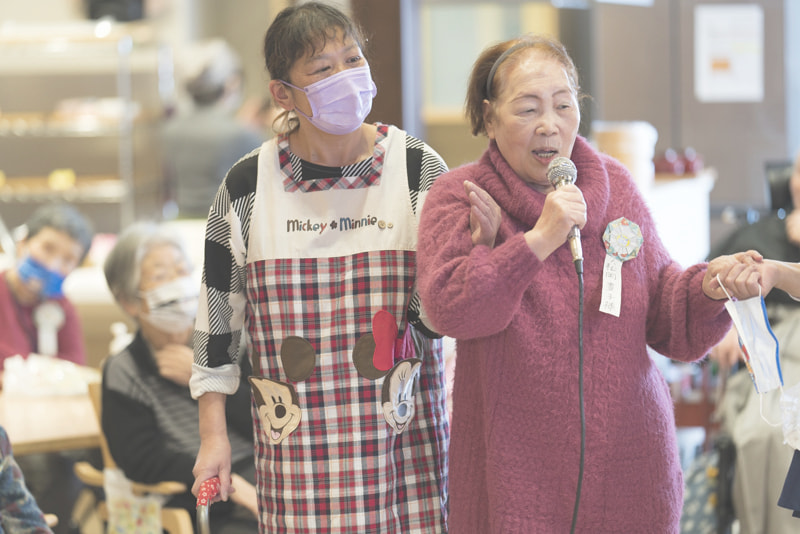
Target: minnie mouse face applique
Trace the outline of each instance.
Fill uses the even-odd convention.
[[[398,328],[393,316],[382,309],[373,316],[371,332],[360,337],[356,342],[352,352],[352,362],[359,375],[368,380],[374,381],[385,377],[381,392],[381,410],[386,421],[397,434],[402,433],[413,420],[422,359],[416,358],[411,326],[407,327],[402,337],[398,338]],[[302,411],[295,388],[292,384],[261,377],[249,377],[260,420],[272,444],[278,444],[293,432],[299,425]],[[291,335],[282,342],[280,354],[282,366],[288,380],[294,382],[305,381],[314,374],[318,357],[312,344],[306,339]]]
[[[422,360],[415,357],[415,350],[410,325],[406,329],[402,338],[398,338],[398,329],[394,318],[388,312],[381,310],[374,315],[372,323],[372,333],[362,336],[356,343],[352,356],[354,365],[361,376],[374,380],[385,376],[382,391],[382,408],[385,420],[398,434],[403,432],[414,416],[417,386],[421,370]]]
[[[415,358],[400,361],[392,370],[384,382],[382,393],[383,409],[385,421],[399,434],[403,432],[413,418],[415,412],[416,394],[422,361]]]

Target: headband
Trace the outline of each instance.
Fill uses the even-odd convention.
[[[487,99],[491,99],[491,87],[496,71],[501,63],[513,53],[521,48],[533,46],[533,43],[524,40],[518,42],[504,51],[497,59],[494,63],[489,73],[486,84],[486,93]]]

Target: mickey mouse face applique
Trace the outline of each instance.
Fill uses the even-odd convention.
[[[250,382],[256,403],[258,415],[262,424],[265,429],[271,444],[277,445],[297,428],[301,421],[302,411],[299,405],[299,400],[294,387],[288,384],[261,377],[248,377]]]

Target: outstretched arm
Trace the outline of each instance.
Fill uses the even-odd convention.
[[[764,260],[763,264],[760,268],[761,274],[761,286],[763,295],[768,293],[773,287],[784,291],[796,299],[800,299],[800,263],[785,262],[774,260]]]
[[[748,251],[715,258],[709,262],[707,270],[703,280],[703,291],[709,298],[720,300],[727,297],[726,292],[731,296],[739,299],[750,298],[759,294],[759,284],[762,276],[758,266],[763,262],[763,258],[757,251]]]
[[[760,293],[765,296],[774,288],[781,289],[794,298],[800,299],[800,263],[786,262],[763,258],[758,252],[752,250],[728,256],[721,256],[712,260],[709,264],[707,273],[703,283],[704,292],[711,298],[719,299],[725,297],[724,293],[717,280],[717,274],[722,282],[722,286],[734,297],[741,299],[756,296]]]

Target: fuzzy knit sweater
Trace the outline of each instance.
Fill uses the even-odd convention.
[[[432,188],[422,211],[418,249],[418,283],[423,305],[438,332],[458,339],[450,455],[450,495],[449,526],[451,534],[569,533],[579,476],[580,435],[578,312],[579,284],[567,244],[540,262],[524,241],[523,233],[533,227],[541,213],[545,196],[521,182],[492,142],[480,160],[441,175]],[[572,154],[587,207],[587,222],[581,233],[584,262],[585,298],[583,333],[586,434],[585,463],[576,533],[664,534],[678,532],[683,487],[675,433],[673,406],[668,386],[646,350],[646,346],[679,361],[699,360],[731,327],[722,301],[710,300],[702,291],[704,263],[683,270],[669,255],[657,235],[651,215],[625,167],[595,150],[579,136]],[[600,312],[604,257],[603,233],[608,223],[623,216],[640,225],[644,240],[637,257],[622,264],[621,311],[619,317]],[[469,228],[469,203],[462,184],[468,179],[488,191],[504,210],[495,247],[472,246]]]

